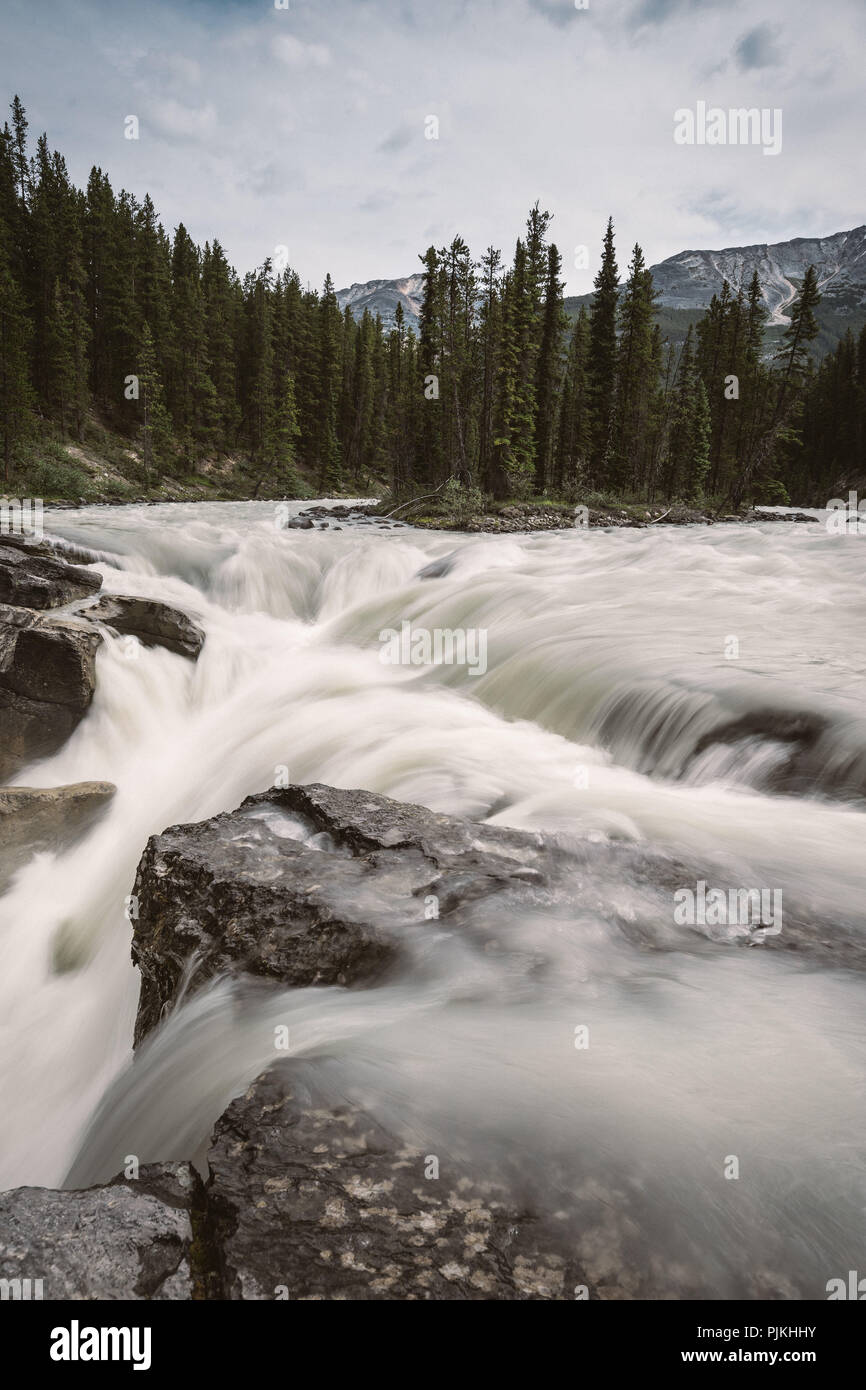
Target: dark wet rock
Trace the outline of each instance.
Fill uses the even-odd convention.
[[[524,900],[542,884],[550,860],[538,835],[466,822],[362,791],[346,791],[315,784],[273,790],[248,798],[239,809],[197,824],[172,827],[149,840],[134,882],[138,908],[132,956],[142,975],[136,1043],[153,1028],[175,994],[190,956],[196,955],[195,988],[217,972],[246,973],[293,986],[328,984],[353,985],[376,979],[397,959],[403,936],[426,925],[425,898],[433,894],[443,916],[480,897],[509,891]]]
[[[84,716],[91,702],[95,686],[95,655],[102,637],[73,619],[49,618],[27,609],[0,605],[0,715],[4,735],[0,749],[0,780],[7,780],[18,768],[37,758],[47,756],[60,748]]]
[[[0,541],[0,603],[39,610],[52,609],[92,595],[100,589],[102,582],[100,575],[70,564],[51,553],[47,546],[39,544],[17,543],[4,536]]]
[[[694,758],[714,748],[731,748],[745,756],[756,746],[778,745],[779,756],[767,764],[763,775],[755,784],[759,790],[782,795],[821,796],[834,800],[859,801],[866,799],[866,720],[834,719],[816,712],[764,709],[751,710],[740,717],[721,723],[703,735],[695,745]]]
[[[195,661],[204,645],[205,634],[185,613],[161,602],[118,595],[103,595],[95,605],[83,611],[83,616],[92,621],[101,623],[118,632],[135,636],[147,647],[159,646]]]
[[[11,875],[36,852],[66,848],[89,829],[102,812],[116,791],[114,784],[103,782],[84,782],[53,788],[34,788],[22,787],[0,788],[0,892],[4,892]]]
[[[341,518],[356,517],[366,514],[372,509],[368,506],[362,506],[343,504],[335,504],[330,506],[318,505],[305,508],[299,514],[299,518]]]
[[[257,1079],[244,1096],[233,1102],[218,1122],[209,1156],[206,1238],[217,1259],[222,1297],[232,1300],[573,1300],[576,1286],[586,1283],[563,1224],[534,1213],[496,1182],[444,1162],[437,1177],[425,1177],[427,1154],[396,1139],[358,1108],[318,1106],[295,1087],[293,1063],[284,1060]]]
[[[807,513],[794,511],[782,512],[769,511],[757,507],[749,511],[744,519],[751,523],[759,522],[790,523],[819,523],[821,518]]]
[[[101,563],[101,558],[95,551],[78,543],[69,541],[56,536],[45,536],[40,541],[33,538],[3,534],[0,538],[0,547],[9,547],[20,550],[31,556],[55,558],[70,564],[91,565]],[[52,503],[52,510],[61,505]],[[73,507],[78,504],[68,504]]]
[[[645,775],[676,780],[715,780],[705,774],[707,767],[746,786],[771,794],[822,797],[844,801],[866,799],[866,721],[842,708],[822,712],[780,704],[741,709],[742,697],[721,698],[709,691],[661,680],[639,682],[614,691],[598,714],[598,736],[615,758]]]
[[[192,1298],[194,1253],[193,1208],[201,1191],[200,1179],[189,1164],[163,1164],[141,1167],[138,1179],[119,1177],[102,1186],[81,1190],[56,1191],[43,1188],[20,1188],[0,1194],[0,1280],[30,1280],[30,1298],[37,1297],[32,1282],[42,1280],[41,1297],[45,1300],[186,1300]]]
[[[303,517],[294,517],[288,521],[285,529],[301,529],[308,530],[315,529],[315,524],[312,519]]]
[[[451,573],[457,561],[458,552],[454,551],[431,562],[419,570],[417,577],[423,579],[428,579],[445,577]]]

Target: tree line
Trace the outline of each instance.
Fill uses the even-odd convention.
[[[492,245],[477,261],[462,237],[423,254],[423,295],[416,334],[397,307],[394,324],[340,310],[330,276],[319,293],[303,287],[296,271],[269,260],[240,278],[217,240],[198,248],[182,223],[169,238],[149,197],[114,192],[105,172],[94,167],[84,190],[71,184],[63,157],[41,135],[30,155],[26,114],[17,96],[0,139],[0,443],[6,480],[15,475],[24,445],[50,432],[81,442],[94,416],[131,442],[145,484],[218,455],[243,456],[253,496],[263,484],[291,496],[303,479],[322,495],[389,487],[397,498],[439,489],[448,482],[498,498],[544,495],[576,502],[594,493],[644,500],[806,500],[863,454],[866,333],[846,340],[815,370],[810,354],[820,289],[810,267],[790,309],[790,321],[774,356],[765,349],[766,308],[756,272],[746,288],[725,287],[680,345],[664,340],[655,318],[656,292],[640,246],[634,247],[621,284],[612,221],[608,222],[591,303],[570,320],[564,308],[561,254],[550,236],[552,215],[534,205],[508,265]]]

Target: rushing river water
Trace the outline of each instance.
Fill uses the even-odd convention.
[[[342,524],[342,530],[278,530],[272,503],[81,509],[47,517],[48,533],[97,552],[105,591],[157,598],[190,612],[208,634],[198,663],[108,637],[97,655],[97,690],[90,713],[59,754],[20,773],[18,784],[46,786],[103,778],[119,788],[103,820],[72,850],[32,860],[0,901],[1,1103],[5,1129],[0,1186],[100,1182],[134,1153],[143,1161],[199,1155],[214,1118],[273,1055],[273,1021],[290,1022],[300,1071],[337,1094],[353,1096],[435,1152],[468,1152],[475,1163],[506,1157],[533,1200],[580,1216],[581,1257],[596,1278],[665,1293],[823,1298],[826,1280],[866,1266],[864,837],[864,541],[800,523],[474,537]],[[379,988],[239,994],[224,982],[189,999],[129,1064],[138,988],[124,906],[146,838],[169,825],[206,818],[271,785],[283,766],[293,781],[366,788],[457,815],[563,834],[640,841],[688,866],[691,877],[779,890],[796,907],[801,949],[788,951],[735,928],[673,927],[673,910],[638,881],[617,883],[610,913],[579,885],[569,911],[501,923],[502,954],[479,953],[442,931],[437,952]],[[487,670],[382,664],[380,631],[417,628],[483,631]],[[575,1048],[575,1027],[589,1026],[591,1046]],[[515,970],[515,959],[549,967]]]

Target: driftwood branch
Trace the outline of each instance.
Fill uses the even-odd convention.
[[[388,519],[404,508],[413,506],[417,503],[429,500],[438,495],[447,484],[454,478],[452,474],[443,484],[432,493],[427,495],[421,496],[411,499],[407,502],[401,504],[390,512],[384,515],[383,519]]]

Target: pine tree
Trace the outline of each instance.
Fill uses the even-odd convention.
[[[501,497],[510,494],[518,497],[527,495],[533,482],[535,458],[534,433],[536,406],[533,339],[534,323],[526,248],[518,238],[513,266],[504,283],[502,341],[497,388],[497,403],[494,431],[494,465],[499,485],[496,490]]]
[[[11,104],[12,118],[12,152],[17,190],[21,206],[26,208],[28,203],[29,183],[29,172],[26,148],[28,127],[25,111],[19,98],[16,93]]]
[[[477,475],[480,486],[488,493],[496,492],[496,480],[494,476],[494,427],[495,386],[497,375],[502,315],[501,292],[501,252],[490,245],[481,261],[483,296],[479,319],[481,390],[478,444],[478,460]]]
[[[654,360],[653,319],[657,295],[640,246],[635,244],[628,276],[619,305],[619,334],[616,365],[616,384],[612,417],[608,470],[608,478],[615,488],[629,487],[636,492],[640,484],[647,419],[655,383],[653,374]]]
[[[709,442],[710,416],[706,390],[697,370],[694,350],[693,331],[690,325],[680,356],[676,379],[667,461],[666,494],[669,498],[694,499],[700,496],[709,463]]]
[[[209,366],[209,377],[213,385],[215,398],[211,442],[213,447],[230,448],[236,443],[241,419],[238,397],[239,372],[238,353],[243,325],[242,291],[235,274],[231,271],[220,243],[215,240],[212,245],[205,244],[201,272],[201,310],[203,317],[204,354]],[[162,298],[162,278],[154,283],[153,298],[158,305]],[[281,364],[284,371],[291,370],[292,362],[287,359]]]
[[[560,412],[557,435],[556,461],[553,482],[555,490],[574,501],[586,477],[591,441],[591,410],[587,367],[589,351],[589,319],[585,308],[581,306],[571,336],[560,401]]]
[[[442,483],[447,476],[445,465],[445,426],[443,400],[447,400],[447,391],[443,394],[443,352],[445,308],[445,272],[436,249],[432,245],[420,259],[424,267],[424,280],[419,322],[419,338],[417,360],[418,390],[424,405],[420,415],[421,426],[418,452],[420,481],[424,487],[434,487]]]
[[[296,467],[296,452],[297,438],[300,432],[293,374],[287,372],[277,392],[273,431],[273,462],[274,482],[283,490],[289,493],[296,491],[299,482]]]
[[[781,414],[787,405],[794,390],[802,386],[809,372],[810,362],[810,345],[818,334],[820,328],[813,312],[821,300],[815,267],[811,264],[807,269],[802,285],[791,306],[789,325],[783,335],[783,344],[777,355],[781,367],[777,408],[777,415]]]
[[[169,341],[168,404],[178,441],[187,460],[194,464],[202,451],[212,443],[217,416],[216,393],[210,375],[210,360],[207,349],[202,295],[200,255],[181,222],[175,234],[171,266],[172,286]]]
[[[474,374],[473,329],[477,291],[476,266],[463,239],[456,236],[450,246],[439,253],[445,284],[445,310],[440,361],[440,391],[443,400],[444,432],[447,472],[463,485],[471,484],[472,430],[472,411],[474,391]]]
[[[563,305],[563,283],[561,279],[562,259],[557,247],[551,243],[548,250],[542,334],[536,374],[535,471],[535,491],[542,495],[554,480],[555,466],[556,435],[563,366],[563,343],[567,322]]]
[[[148,323],[153,338],[157,359],[162,372],[170,372],[172,345],[171,341],[172,259],[171,246],[159,221],[151,198],[147,194],[136,213],[134,230],[135,262],[134,291],[137,323]]]
[[[320,303],[318,371],[319,375],[319,423],[317,443],[317,462],[319,485],[323,496],[339,492],[342,485],[341,454],[337,430],[340,402],[341,376],[341,333],[342,321],[331,277],[327,275]]]
[[[145,323],[142,329],[138,354],[138,394],[141,444],[145,486],[149,489],[152,481],[152,471],[168,460],[172,434],[171,420],[165,405],[164,391],[157,364],[153,339],[149,326]]]
[[[601,265],[594,281],[595,292],[590,312],[590,339],[589,378],[593,417],[592,422],[591,467],[594,482],[601,481],[606,471],[610,448],[616,390],[618,289],[619,277],[615,254],[613,221],[610,217],[605,234]]]

